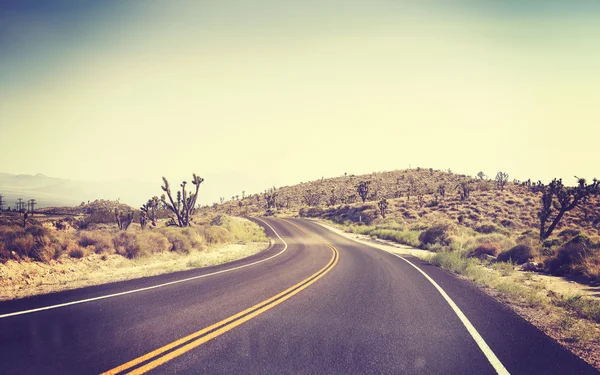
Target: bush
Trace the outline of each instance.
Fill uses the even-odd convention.
[[[587,258],[592,256],[594,251],[593,250],[591,241],[585,235],[577,235],[559,248],[555,257],[547,258],[544,262],[545,267],[550,274],[561,276],[576,271],[577,266],[581,266]]]
[[[111,254],[115,252],[115,248],[113,244],[112,237],[110,233],[104,232],[80,232],[80,237],[78,241],[79,246],[86,248],[94,245],[94,252],[98,254],[105,254],[103,253]]]
[[[494,224],[490,223],[485,223],[487,224],[482,224],[474,228],[477,232],[484,234],[488,234],[495,233],[499,232],[502,233],[505,231]]]
[[[171,246],[170,247],[170,251],[181,252],[179,253],[189,254],[192,250],[192,246],[191,242],[187,236],[178,228],[173,228],[163,228],[162,232],[166,237]]]
[[[139,234],[139,241],[141,249],[141,254],[146,255],[170,251],[171,245],[166,237],[160,233],[153,231],[145,231]]]
[[[497,248],[490,244],[484,244],[475,248],[473,251],[469,252],[468,257],[480,258],[481,259],[485,255],[496,256],[498,252]]]
[[[450,224],[446,223],[438,223],[429,228],[423,232],[419,236],[419,240],[423,245],[434,244],[439,244],[444,246],[450,244],[449,238],[450,232],[452,228]]]
[[[140,242],[135,234],[121,231],[113,238],[113,242],[115,249],[117,253],[131,259],[137,258],[142,256],[142,254]]]
[[[68,254],[70,257],[79,259],[83,257],[84,257],[84,250],[79,247],[72,247],[68,252]]]
[[[515,241],[504,235],[499,233],[493,233],[489,234],[479,235],[475,237],[468,238],[464,246],[469,251],[473,251],[477,247],[484,244],[495,247],[499,252],[501,252],[512,248],[516,245]]]
[[[507,262],[513,262],[519,264],[523,264],[531,260],[535,257],[534,251],[529,246],[521,244],[514,247],[507,251],[500,253],[497,258],[498,261]]]
[[[204,237],[209,244],[215,244],[231,242],[233,239],[233,235],[226,229],[222,227],[218,226],[205,227],[203,233]]]

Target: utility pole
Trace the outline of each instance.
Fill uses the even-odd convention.
[[[18,198],[18,200],[16,202],[16,209],[19,213],[20,212],[24,209],[24,203],[22,198]]]
[[[35,206],[37,203],[35,199],[31,199],[27,202],[28,204],[28,209],[31,214],[32,215],[33,215]]]

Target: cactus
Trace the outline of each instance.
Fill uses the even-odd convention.
[[[141,213],[140,211],[139,219],[140,225],[142,230],[145,230],[144,229],[147,224],[146,213],[142,211]]]
[[[363,202],[364,203],[365,203],[369,195],[369,186],[371,182],[369,181],[362,181],[357,185],[356,189]]]
[[[186,227],[190,225],[192,216],[194,212],[200,184],[205,180],[194,173],[192,183],[195,187],[195,192],[187,192],[186,189],[187,182],[183,181],[180,185],[182,189],[181,191],[177,191],[177,201],[175,202],[172,196],[170,187],[167,179],[163,176],[163,181],[164,185],[160,187],[167,195],[163,194],[161,197],[161,201],[164,207],[165,207],[176,215],[177,222],[172,216],[167,224],[169,226],[173,226]]]
[[[462,181],[455,187],[458,189],[461,201],[464,201],[468,199],[470,195],[471,189],[472,191],[470,181]]]
[[[114,211],[115,217],[119,230],[124,230],[126,231],[133,220],[134,218],[134,212],[130,211],[126,213],[120,211],[119,208],[115,208]]]
[[[146,219],[149,218],[152,226],[156,226],[156,211],[158,210],[160,199],[156,196],[155,196],[150,199],[149,199],[147,203],[143,205],[140,209],[144,214],[145,212]]]
[[[496,185],[499,190],[503,190],[505,186],[508,181],[509,176],[508,174],[501,171],[499,171],[496,176],[495,178],[496,182]]]
[[[378,205],[382,218],[385,218],[388,207],[389,204],[385,198],[382,198],[378,203]]]
[[[540,222],[540,240],[545,240],[550,236],[566,212],[570,211],[577,207],[582,208],[587,202],[589,197],[595,195],[600,195],[600,181],[594,179],[592,184],[587,184],[585,179],[576,177],[578,181],[577,187],[565,187],[562,182],[562,179],[554,179],[548,186],[544,186],[539,183],[531,190],[542,192],[542,207],[538,215]],[[554,209],[558,211],[552,220],[550,225],[546,230],[546,224],[550,219],[553,213]]]

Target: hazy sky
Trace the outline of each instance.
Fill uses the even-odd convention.
[[[446,169],[473,175],[481,170],[492,176],[500,169],[517,178],[599,177],[600,97],[600,1],[558,0],[475,0],[451,1],[354,0],[84,1],[0,1],[0,172],[40,174],[81,180],[129,178],[159,182],[162,175],[177,177],[197,172],[224,195],[296,183],[317,178],[421,166]]]

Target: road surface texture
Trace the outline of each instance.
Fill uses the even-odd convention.
[[[410,256],[401,257],[354,242],[331,232],[313,222],[297,219],[271,219],[255,219],[275,241],[272,247],[262,253],[229,264],[0,303],[0,374],[110,374],[133,373],[172,374],[576,374],[597,374],[595,370],[498,302],[445,271]]]

